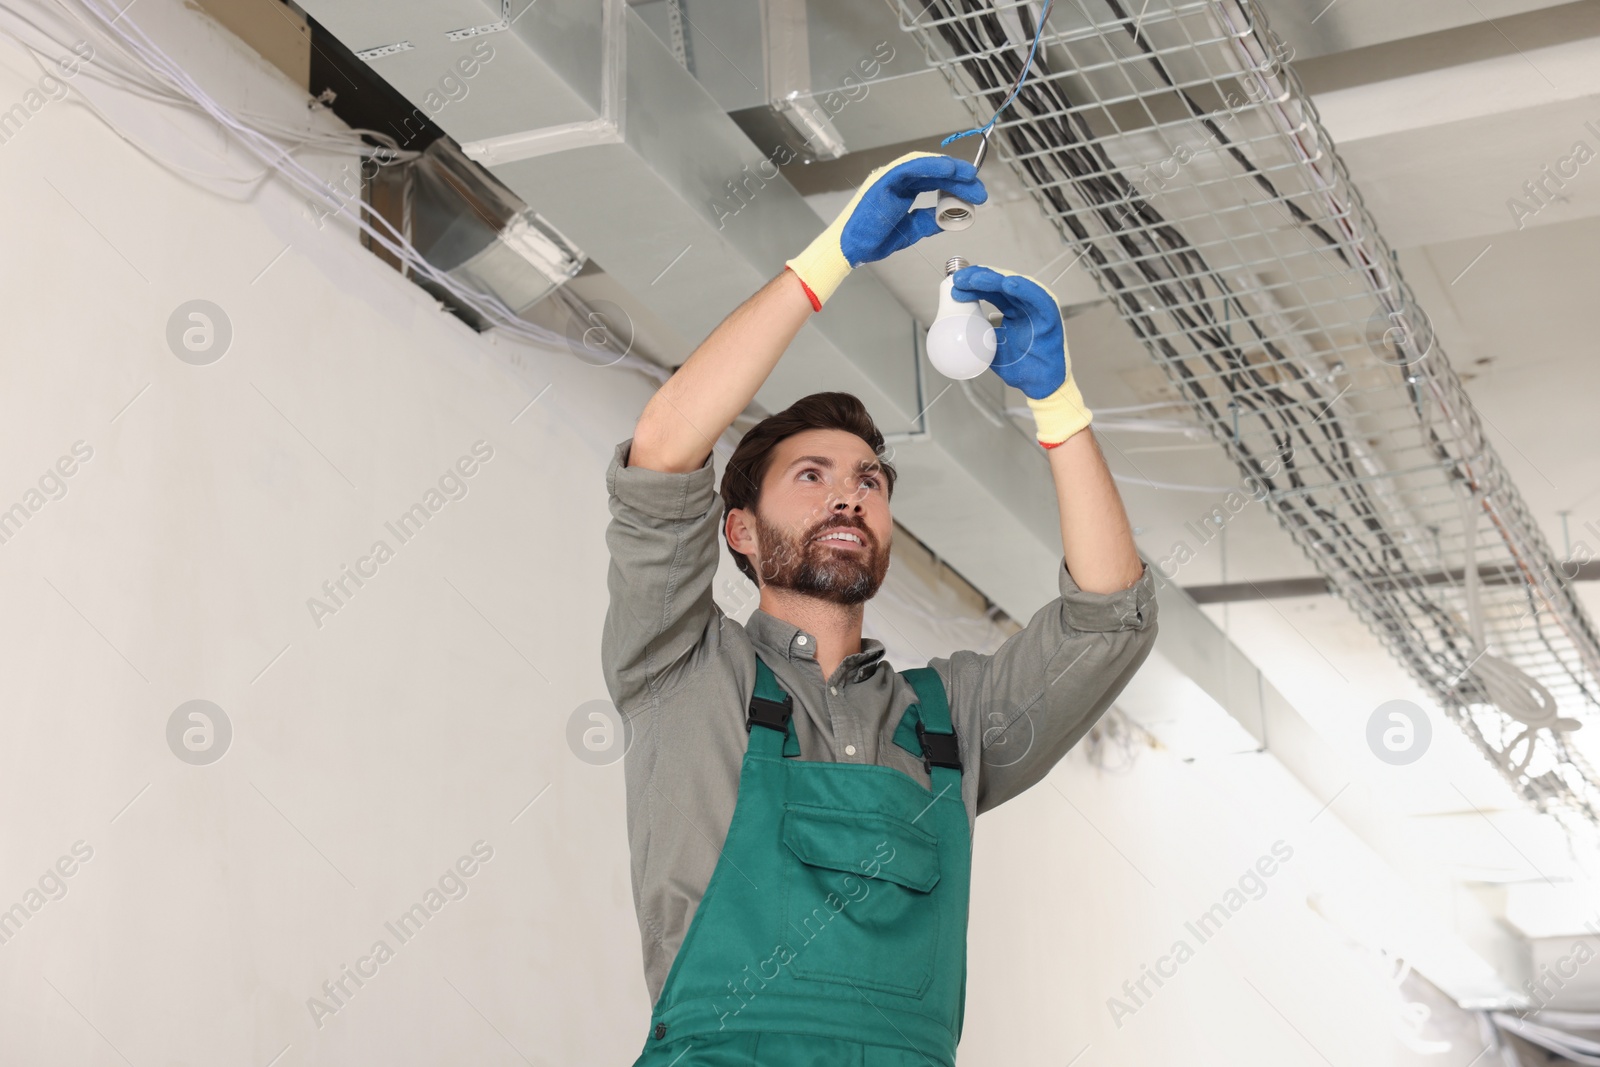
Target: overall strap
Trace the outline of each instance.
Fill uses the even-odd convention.
[[[943,684],[936,671],[930,667],[906,669],[899,673],[913,686],[918,698],[917,703],[908,708],[895,734],[895,739],[902,747],[922,756],[925,768],[932,778],[934,767],[951,768],[959,774],[962,770],[958,740],[955,734]],[[914,750],[909,743],[908,730],[913,730],[918,747]]]
[[[791,695],[783,690],[770,668],[757,653],[756,659],[757,675],[755,688],[747,714],[747,732],[751,733],[750,747],[769,755],[799,756],[801,752],[793,723],[793,701]],[[756,725],[767,727],[757,735],[753,729]],[[783,736],[780,750],[776,733]]]

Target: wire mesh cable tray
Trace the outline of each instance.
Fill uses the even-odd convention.
[[[1483,644],[1547,688],[1564,716],[1578,719],[1600,705],[1600,641],[1497,454],[1294,72],[1254,0],[1151,1],[1132,13],[1117,0],[1077,0],[1052,7],[1032,70],[990,140],[1208,430],[1244,474],[1266,489],[1265,504],[1360,618],[1529,803],[1591,838],[1600,827],[1600,783],[1576,734],[1536,725],[1498,705],[1482,677],[1468,604],[1465,559],[1473,555]],[[1032,0],[887,0],[979,124],[989,121],[1022,70],[1042,6]]]

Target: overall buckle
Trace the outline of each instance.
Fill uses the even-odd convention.
[[[782,702],[773,701],[759,696],[753,696],[747,715],[747,734],[754,725],[758,724],[786,734],[792,711],[792,697],[787,694]]]
[[[951,768],[959,772],[963,769],[960,761],[958,739],[954,733],[928,733],[919,718],[916,724],[916,733],[923,752],[923,762],[925,770],[931,777],[931,767],[936,766]]]

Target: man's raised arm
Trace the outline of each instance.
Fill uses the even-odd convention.
[[[912,153],[872,172],[839,217],[776,277],[729,315],[661,387],[642,412],[630,442],[620,442],[607,473],[612,520],[605,535],[612,559],[607,577],[610,600],[601,644],[608,687],[618,708],[631,718],[692,665],[708,639],[715,613],[712,587],[717,563],[720,512],[709,459],[715,441],[748,405],[813,309],[819,310],[854,266],[883,258],[938,230],[933,208],[910,210],[915,197],[924,191],[945,190],[976,204],[987,197],[971,163],[928,153]]]
[[[954,707],[963,710],[978,751],[978,811],[986,811],[1036,784],[1090,730],[1149,654],[1157,631],[1153,578],[1139,557],[1116,486],[1089,428],[1092,417],[1074,381],[1057,299],[1029,277],[972,265],[957,272],[951,296],[959,301],[988,301],[1003,313],[993,369],[1004,381],[1022,391],[1035,418],[1036,438],[1047,450],[1060,513],[1064,560],[1056,575],[1061,597],[1041,609],[991,656],[964,651],[931,663],[944,679]]]
[[[650,399],[637,422],[628,465],[675,473],[685,473],[701,467],[716,440],[748,405],[813,309],[798,275],[787,269],[734,310],[706,339]]]
[[[910,210],[916,196],[925,191],[947,191],[973,203],[984,203],[987,195],[971,163],[932,153],[911,153],[873,171],[838,217],[781,273],[725,319],[650,400],[638,421],[628,465],[681,474],[698,469],[734,418],[747,407],[812,310],[819,310],[855,266],[881,259],[939,230],[932,208]]]
[[[956,273],[951,296],[958,301],[988,301],[1002,312],[1003,319],[992,367],[1000,378],[1023,392],[1036,421],[1036,439],[1047,449],[1059,506],[1065,563],[1077,587],[1085,592],[1112,594],[1132,587],[1144,573],[1124,508],[1111,475],[1089,429],[1092,417],[1075,382],[1065,344],[1064,327],[1057,299],[1049,290],[1027,276],[981,266],[969,266]]]

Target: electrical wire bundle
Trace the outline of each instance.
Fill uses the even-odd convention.
[[[74,24],[94,39],[99,46],[92,60],[82,61],[77,71],[127,94],[163,106],[183,108],[203,115],[209,112],[196,98],[205,95],[185,74],[186,87],[155,76],[129,46],[134,43],[119,24],[121,18],[104,21],[92,3],[85,12],[65,2],[34,4],[31,15],[12,3],[0,4],[0,11],[20,25],[7,26],[3,30],[28,52],[43,72],[49,73],[44,61],[57,58],[41,52],[40,44],[54,45],[72,59],[71,47],[56,34]],[[287,150],[307,148],[334,153],[356,153],[366,158],[379,153],[386,159],[403,160],[414,158],[420,153],[400,148],[390,135],[374,130],[333,131],[285,125],[277,117],[237,108],[231,113],[263,136],[272,138]],[[248,177],[201,172],[152,156],[159,165],[185,174],[226,183],[255,184],[273,172],[271,165]],[[142,153],[150,155],[143,146],[129,138],[85,96],[84,102],[110,127]],[[64,22],[56,31],[46,27],[37,20],[53,13]],[[108,42],[114,46],[110,55],[104,51]],[[375,146],[362,138],[379,142]]]
[[[388,134],[374,130],[328,131],[292,127],[271,116],[223,107],[178,64],[140,29],[135,18],[98,0],[38,0],[29,11],[14,1],[0,4],[0,12],[16,23],[3,29],[25,48],[44,72],[56,57],[40,49],[49,45],[70,56],[72,52],[62,33],[81,33],[97,47],[93,61],[81,63],[77,73],[143,100],[209,117],[262,166],[259,173],[246,177],[201,172],[164,160],[130,137],[83,92],[79,98],[117,134],[155,162],[184,178],[253,185],[274,174],[313,204],[326,205],[330,215],[347,217],[360,232],[399,261],[401,270],[428,278],[508,338],[546,348],[568,350],[574,347],[568,337],[521,318],[493,294],[472,289],[430,263],[393,224],[374,211],[344,212],[352,197],[305,166],[293,153],[302,149],[354,155],[387,163],[412,160],[421,153],[403,149]],[[639,371],[660,383],[670,373],[648,360],[623,351],[611,365]],[[593,312],[562,286],[555,295],[586,323]],[[56,21],[56,28],[40,24]]]
[[[1486,1013],[1492,1025],[1529,1043],[1558,1056],[1560,1062],[1600,1067],[1600,1040],[1583,1035],[1600,1032],[1600,1013],[1550,1010],[1533,1012],[1532,1018],[1507,1012]],[[1512,1067],[1520,1062],[1515,1051],[1500,1040],[1494,1040],[1485,1046],[1502,1048],[1502,1062]]]
[[[1521,795],[1539,808],[1582,815],[1592,829],[1600,822],[1597,780],[1559,731],[1538,738],[1550,770],[1534,777],[1507,762],[1516,720],[1500,713],[1495,700],[1507,690],[1472,670],[1481,653],[1459,617],[1429,593],[1430,577],[1412,568],[1405,543],[1366,478],[1371,461],[1340,420],[1325,418],[1339,399],[1261,328],[1260,316],[1120,169],[1099,141],[1046,51],[1030,47],[1045,30],[1027,3],[992,4],[987,0],[932,0],[913,17],[910,28],[927,27],[939,34],[978,93],[968,106],[1013,107],[1016,117],[998,126],[1013,162],[1069,242],[1078,246],[1099,285],[1243,471],[1264,486],[1279,521],[1417,679],[1430,688]],[[1173,77],[1147,32],[1116,0],[1103,1],[1165,86],[1253,182],[1350,271],[1359,271],[1391,312],[1398,305],[1383,265],[1346,221],[1350,209],[1328,211],[1346,240],[1338,239],[1275,186]],[[1429,382],[1409,351],[1401,368],[1409,407],[1434,459],[1451,481],[1481,492],[1511,487],[1486,483],[1466,452],[1489,453],[1486,441],[1444,441],[1420,386]],[[1533,568],[1519,557],[1533,611],[1535,637],[1591,706],[1599,706],[1579,649],[1577,666],[1564,664],[1537,612]],[[1597,643],[1577,602],[1568,593],[1557,607],[1572,621],[1578,642]],[[1238,429],[1241,417],[1264,430],[1274,453],[1260,455]],[[1174,336],[1163,330],[1156,316],[1167,316],[1181,328]],[[1406,622],[1411,614],[1421,619],[1434,640]],[[1269,362],[1252,362],[1245,345],[1265,353]],[[1095,218],[1104,235],[1092,234],[1084,219]],[[1318,468],[1330,474],[1327,486],[1316,485]],[[1114,247],[1123,261],[1115,262],[1102,241]],[[1221,384],[1209,392],[1202,377]],[[1530,758],[1536,741],[1524,738]]]

